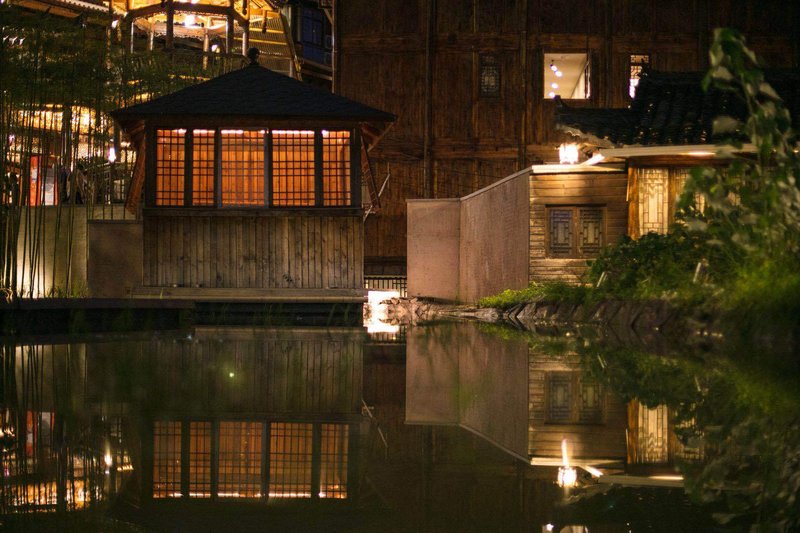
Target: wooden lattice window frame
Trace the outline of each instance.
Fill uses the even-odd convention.
[[[545,208],[545,229],[547,257],[557,259],[587,258],[596,257],[606,242],[606,206],[590,205],[552,205]]]
[[[185,202],[184,194],[186,159],[186,129],[158,129],[156,133],[155,206],[183,206]]]
[[[153,140],[149,154],[147,206],[160,208],[191,207],[220,208],[304,208],[309,207],[360,208],[360,167],[359,160],[360,134],[354,129],[331,130],[319,129],[308,130],[224,129],[158,129],[147,135]]]
[[[602,424],[605,419],[605,408],[604,391],[599,382],[586,376],[582,372],[568,371],[559,371],[555,372],[547,372],[545,378],[545,424]]]
[[[496,56],[492,54],[481,54],[479,57],[479,93],[480,97],[489,98],[496,98],[500,96],[501,88],[501,72],[499,63]]]
[[[648,68],[650,64],[651,58],[650,54],[629,54],[629,73],[628,96],[633,99],[641,77],[646,68]]]
[[[182,496],[182,485],[181,480],[182,458],[181,448],[182,432],[181,423],[173,421],[155,421],[153,433],[154,438],[153,459],[153,498],[174,498]]]
[[[263,434],[261,422],[239,421],[220,421],[219,428],[218,488],[217,497],[222,498],[253,499],[261,498],[261,483]]]

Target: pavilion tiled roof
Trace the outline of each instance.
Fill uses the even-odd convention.
[[[742,98],[734,93],[711,88],[707,93],[701,87],[702,73],[676,73],[648,72],[641,78],[635,97],[627,109],[578,109],[559,103],[556,113],[557,127],[603,144],[612,146],[631,145],[681,145],[715,143],[718,139],[713,132],[713,121],[717,116],[726,115],[741,119],[746,119],[746,105]],[[794,71],[766,72],[767,80],[784,100],[793,117],[793,123],[797,126],[800,110],[800,72]]]
[[[379,110],[254,64],[146,102],[114,111],[112,115],[122,123],[158,116],[163,117],[201,116],[212,117],[248,117],[270,119],[323,120],[328,119],[375,122],[392,122],[397,118],[390,113]]]

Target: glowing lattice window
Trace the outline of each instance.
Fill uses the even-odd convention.
[[[273,423],[270,427],[270,480],[269,497],[274,498],[311,498],[312,462],[312,450],[313,430],[311,424],[291,423]]]
[[[264,186],[264,131],[228,130],[221,130],[221,202],[223,206],[261,206],[265,205]]]
[[[219,427],[219,453],[218,498],[261,498],[261,464],[262,424],[257,422],[222,421]]]
[[[638,202],[639,218],[639,234],[644,235],[650,232],[660,233],[662,234],[667,232],[669,221],[669,173],[667,168],[639,168],[638,173],[638,188],[639,198]]]
[[[324,206],[347,206],[350,202],[350,133],[346,131],[322,131],[323,149],[323,190]]]
[[[342,499],[347,498],[348,439],[348,426],[343,424],[322,424],[321,428],[320,489],[319,498],[333,498]]]
[[[215,155],[215,132],[211,130],[193,130],[192,157],[192,195],[191,204],[197,206],[206,206],[213,205],[214,201]]]
[[[315,136],[314,131],[272,131],[272,171],[273,205],[278,206],[315,206],[315,151],[314,144]]]
[[[638,411],[637,447],[638,451],[637,463],[663,463],[669,461],[669,443],[668,408],[663,405],[650,409],[640,403]]]
[[[158,130],[156,148],[156,180],[155,203],[159,206],[184,206],[185,141],[185,130],[178,129],[176,130]]]
[[[211,436],[212,426],[210,422],[190,422],[189,451],[189,493],[191,498],[207,498],[211,497]]]
[[[182,496],[181,487],[181,422],[157,421],[154,424],[153,487],[153,498],[170,498]]]

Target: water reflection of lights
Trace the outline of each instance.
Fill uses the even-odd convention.
[[[384,302],[387,300],[401,297],[398,291],[385,290],[387,291],[368,291],[367,314],[368,318],[366,324],[368,333],[398,333],[400,329],[398,325],[392,325],[387,323],[388,315],[387,311],[388,307]]]
[[[567,440],[563,439],[561,444],[562,452],[562,460],[563,466],[558,469],[557,483],[560,487],[569,488],[574,487],[577,482],[577,473],[574,468],[570,467],[567,449]]]

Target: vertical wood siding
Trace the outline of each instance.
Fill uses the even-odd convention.
[[[144,217],[144,286],[226,288],[299,288],[304,289],[361,288],[363,284],[363,222],[359,216],[159,216]]]

